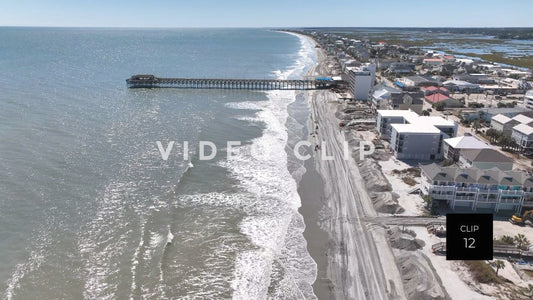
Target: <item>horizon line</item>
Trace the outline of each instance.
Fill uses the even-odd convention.
[[[533,29],[533,26],[526,27],[522,26],[209,26],[205,27],[197,26],[82,26],[60,25],[0,25],[0,28],[77,28],[82,29],[86,28],[105,29],[111,29],[115,28],[120,29],[359,29],[363,28],[382,29],[460,29]]]

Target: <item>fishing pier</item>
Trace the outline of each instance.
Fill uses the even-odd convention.
[[[162,78],[151,75],[134,75],[126,80],[128,88],[169,88],[192,89],[225,89],[260,90],[305,90],[328,89],[335,88],[344,83],[341,81],[336,81],[328,77],[321,77],[309,79],[295,80],[261,79],[211,79],[177,78]]]

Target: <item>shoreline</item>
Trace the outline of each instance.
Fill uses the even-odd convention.
[[[318,299],[331,299],[332,284],[327,272],[328,262],[326,254],[329,247],[329,234],[320,226],[321,220],[321,212],[325,207],[324,183],[323,179],[316,168],[315,156],[312,154],[311,158],[305,161],[303,166],[305,170],[297,184],[297,191],[301,201],[301,205],[298,211],[303,217],[305,228],[302,234],[306,242],[306,246],[308,253],[316,264],[317,271],[315,280],[312,284],[313,292]],[[309,114],[305,123],[307,136],[303,139],[311,141],[310,136],[315,130],[311,117],[313,113],[310,101],[313,92],[300,92],[308,106]],[[322,61],[316,48],[315,49],[316,60],[302,76],[313,76]],[[280,32],[292,35],[309,41],[315,46],[317,45],[315,41],[307,36],[292,32],[284,31],[278,31]]]
[[[344,161],[342,143],[347,140],[344,132],[337,127],[339,121],[334,115],[338,108],[337,95],[329,91],[310,91],[305,94],[310,108],[309,123],[309,131],[314,133],[308,137],[312,143],[318,145],[324,140],[328,145],[328,155],[336,156],[333,161],[323,161],[315,158],[306,163],[307,170],[298,186],[302,205],[299,210],[303,216],[306,227],[304,233],[308,246],[308,251],[317,264],[317,277],[313,285],[313,290],[319,299],[406,299],[400,274],[396,265],[394,257],[385,235],[385,229],[378,226],[370,226],[361,219],[368,217],[373,217],[377,215],[369,196],[355,160]],[[328,59],[321,48],[317,48],[317,63],[305,74],[309,76],[328,75]],[[315,152],[315,156],[322,154],[320,150]],[[303,36],[316,44],[312,38]]]

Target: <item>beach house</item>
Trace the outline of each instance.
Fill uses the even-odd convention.
[[[437,205],[441,203],[453,209],[461,209],[473,210],[484,209],[497,212],[501,211],[518,212],[524,207],[533,208],[533,178],[526,173],[521,171],[503,171],[497,168],[486,170],[481,170],[475,167],[465,168],[461,168],[453,166],[449,167],[442,167],[434,163],[426,165],[421,165],[421,193],[430,197],[432,201],[436,201]]]

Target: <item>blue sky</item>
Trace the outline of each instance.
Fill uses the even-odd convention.
[[[155,0],[79,0],[0,0],[0,26],[50,26],[113,27],[301,27],[305,26],[404,27],[515,27],[533,27],[533,4],[531,0],[493,0],[477,1],[461,0],[431,1],[399,0],[395,1],[379,0],[319,0],[194,0],[185,1]]]

